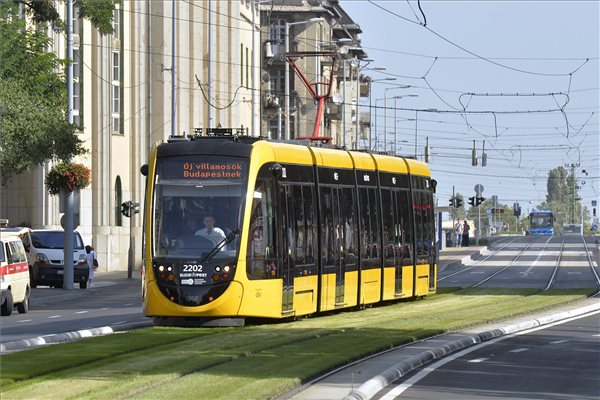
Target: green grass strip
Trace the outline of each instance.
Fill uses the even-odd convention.
[[[108,398],[181,399],[262,399],[274,397],[323,372],[377,351],[441,333],[551,307],[586,297],[592,290],[554,290],[544,294],[528,289],[505,289],[478,288],[461,290],[448,290],[420,301],[404,302],[352,312],[344,312],[290,322],[240,328],[152,328],[5,355],[0,358],[0,399],[104,399]]]

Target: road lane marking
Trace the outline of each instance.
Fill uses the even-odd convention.
[[[474,359],[467,361],[470,363],[479,363],[487,360],[490,358],[477,358],[479,359]]]
[[[136,303],[128,303],[123,306],[132,306]]]
[[[59,318],[63,316],[61,315],[52,315],[54,316],[49,316],[48,319]]]
[[[526,348],[520,348],[518,349],[510,350],[511,353],[517,353],[527,351],[530,349]]]
[[[383,396],[380,400],[393,400],[405,391],[428,375],[444,365],[478,349],[489,346],[501,341],[518,336],[523,335],[566,323],[575,320],[593,315],[599,314],[598,310],[585,314],[576,316],[544,325],[537,327],[521,331],[484,342],[478,344],[467,348],[463,350],[443,358],[431,365],[422,369],[413,376],[409,378],[404,382],[398,385]]]
[[[18,323],[26,322],[30,322],[33,320],[29,319],[27,319],[23,320],[15,321]]]
[[[82,311],[79,311],[75,313],[77,314],[82,314],[90,312],[86,310]]]
[[[560,344],[565,343],[570,341],[568,340],[558,340],[550,342],[552,344]]]

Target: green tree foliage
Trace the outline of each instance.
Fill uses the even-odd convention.
[[[113,33],[112,21],[115,5],[120,3],[120,0],[74,0],[73,4],[79,8],[79,18],[89,19],[95,28],[103,35]],[[23,5],[28,16],[36,23],[50,23],[57,30],[64,28],[64,24],[56,8],[58,4],[52,0],[12,0],[14,3]]]
[[[68,123],[66,87],[63,71],[66,62],[47,50],[52,42],[43,29],[39,29],[39,25],[27,27],[24,19],[20,18],[19,5],[23,4],[30,20],[40,24],[48,22],[56,27],[62,24],[58,16],[54,1],[44,0],[27,2],[12,0],[0,0],[0,175],[3,185],[13,176],[24,172],[53,159],[66,161],[77,155],[85,153],[84,145],[75,132],[75,127]],[[79,5],[83,8],[82,15],[92,20],[103,33],[112,31],[111,21],[115,0],[78,0]]]
[[[580,223],[582,207],[576,183],[576,177],[565,168],[560,166],[551,170],[548,175],[547,186],[548,191],[545,202],[537,206],[538,209],[545,209],[552,210],[555,216],[555,222],[554,227],[558,233],[563,223]],[[589,211],[584,207],[583,212],[584,221],[589,221]]]

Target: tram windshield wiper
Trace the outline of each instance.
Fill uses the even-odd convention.
[[[242,232],[238,229],[235,229],[230,233],[220,242],[201,260],[201,264],[205,262],[210,260],[213,257],[225,246],[234,240],[236,236],[237,236]]]

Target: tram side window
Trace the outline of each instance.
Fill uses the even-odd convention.
[[[339,257],[338,250],[335,245],[335,241],[336,237],[334,223],[334,212],[335,208],[334,201],[334,191],[332,187],[326,186],[320,187],[321,203],[321,258],[325,269],[334,267]]]
[[[381,189],[382,203],[383,238],[383,248],[384,266],[393,266],[395,263],[396,243],[394,231],[394,208],[392,205],[392,191],[388,189]]]
[[[433,217],[431,195],[424,191],[415,191],[413,194],[413,199],[416,230],[417,262],[419,264],[431,263],[434,255],[433,242],[434,237],[433,228]]]
[[[260,172],[254,190],[249,232],[249,237],[247,267],[247,272],[249,279],[265,279],[276,278],[278,274],[277,265],[276,237],[273,207],[273,181],[272,174],[268,168],[263,167]]]
[[[359,188],[360,198],[360,215],[362,230],[361,235],[362,257],[362,268],[377,268],[379,263],[379,250],[380,245],[379,234],[379,216],[377,202],[376,189],[372,188]]]
[[[342,232],[344,241],[344,257],[347,271],[354,270],[356,269],[357,254],[357,221],[355,217],[356,198],[354,188],[341,188],[340,211],[341,218],[343,221],[343,228]]]
[[[414,236],[412,222],[412,211],[410,205],[409,191],[403,190],[398,192],[397,193],[397,198],[396,209],[399,210],[399,218],[397,222],[397,230],[400,234],[401,252],[400,256],[402,265],[412,265],[413,261],[412,257],[413,253],[413,240]]]

